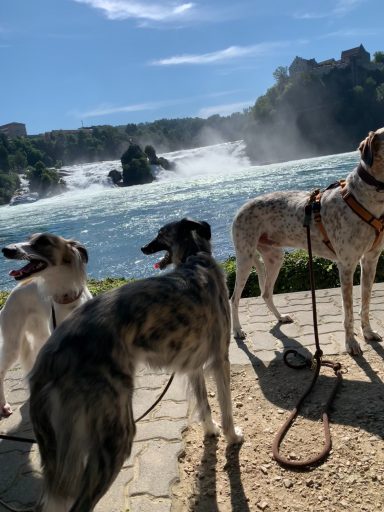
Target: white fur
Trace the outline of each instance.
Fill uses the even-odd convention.
[[[53,304],[55,312],[57,326],[77,307],[92,297],[86,285],[86,275],[85,264],[81,255],[73,242],[51,234],[46,234],[56,245],[51,259],[45,269],[23,280],[13,289],[0,313],[0,416],[9,416],[12,412],[11,406],[7,403],[4,391],[4,380],[7,372],[17,360],[21,362],[25,373],[30,371],[41,348],[53,331],[52,310]],[[20,254],[12,259],[26,259],[26,255],[31,255],[30,242],[25,242],[9,246]],[[79,296],[76,300],[64,304],[60,303],[63,297],[68,301]],[[64,250],[69,261],[64,264],[62,260]]]

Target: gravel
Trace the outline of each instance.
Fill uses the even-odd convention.
[[[345,373],[331,412],[331,432],[333,447],[328,459],[317,467],[304,470],[291,470],[279,466],[272,457],[271,446],[275,435],[311,379],[310,370],[296,371],[288,368],[280,361],[274,361],[268,367],[261,363],[254,366],[233,366],[231,383],[235,424],[243,428],[245,440],[241,447],[227,450],[223,437],[203,439],[202,428],[195,422],[184,432],[185,450],[179,457],[180,481],[174,485],[172,512],[250,511],[283,512],[298,511],[313,512],[366,511],[379,512],[384,510],[384,451],[383,447],[384,429],[384,350],[381,343],[366,347],[363,356],[353,359],[347,355],[340,355],[333,358],[342,364]],[[281,453],[293,460],[304,460],[320,451],[323,443],[323,431],[320,419],[322,407],[335,380],[332,370],[323,368],[314,392],[305,403],[299,416],[281,446]],[[211,378],[207,378],[209,397],[214,417],[218,419],[219,413],[214,383]]]

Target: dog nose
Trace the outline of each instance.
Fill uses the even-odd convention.
[[[5,257],[9,257],[14,252],[13,249],[12,249],[8,247],[4,247],[3,249],[2,247],[2,252]]]

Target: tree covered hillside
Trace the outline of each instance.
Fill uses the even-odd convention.
[[[384,125],[384,52],[375,52],[373,61],[369,61],[369,55],[366,51],[363,62],[345,58],[343,62],[332,59],[318,64],[315,60],[295,59],[289,69],[285,67],[278,67],[273,75],[277,83],[264,95],[258,98],[252,110],[253,121],[244,137],[247,142],[251,158],[258,161],[276,161],[315,155],[351,151],[355,149],[368,132]],[[365,52],[363,46],[353,50]],[[296,60],[297,68],[293,65]]]

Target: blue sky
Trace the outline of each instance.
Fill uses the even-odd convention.
[[[296,55],[320,61],[332,57],[338,59],[342,50],[363,44],[370,53],[384,49],[383,27],[384,1],[378,0],[188,0],[0,0],[0,124],[16,121],[26,123],[29,135],[55,129],[73,129],[82,126],[104,124],[116,125],[151,121],[163,118],[207,116],[217,113],[223,115],[248,107],[274,83],[273,72],[278,66],[289,66]]]

